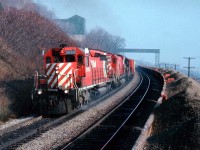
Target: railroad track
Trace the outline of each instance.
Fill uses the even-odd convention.
[[[41,116],[33,116],[33,118],[28,119],[24,121],[20,121],[20,122],[7,127],[5,126],[4,128],[0,129],[0,137],[6,134],[7,133],[11,132],[20,128],[24,126],[26,126],[33,123],[34,122],[35,122],[41,119],[43,117]]]
[[[126,123],[136,110],[140,104],[142,102],[148,91],[150,86],[150,80],[148,76],[145,73],[141,72],[141,81],[137,88],[121,103],[114,109],[102,118],[83,133],[81,134],[69,143],[67,143],[64,145],[57,148],[58,149],[85,149],[83,150],[90,149],[106,149],[109,144],[110,143],[114,140],[120,131]]]
[[[14,130],[6,131],[6,133],[2,134],[1,133],[0,146],[0,150],[7,149],[15,149],[26,142],[38,137],[39,136],[43,133],[55,127],[64,123],[70,119],[71,118],[85,111],[92,106],[93,106],[99,103],[104,99],[117,92],[125,85],[123,85],[119,88],[114,90],[103,96],[97,100],[93,101],[89,103],[89,106],[85,106],[84,109],[85,110],[81,109],[76,110],[72,113],[68,115],[63,116],[59,118],[49,118],[33,119],[37,121],[33,122],[29,121],[30,123],[29,125],[24,126],[20,128],[19,127]]]
[[[3,134],[0,140],[0,150],[9,149],[15,149],[19,146],[39,136],[43,133],[65,122],[74,116],[79,114],[84,111],[81,110],[77,110],[72,113],[58,118],[42,118],[39,120],[29,125],[22,127],[10,132]]]

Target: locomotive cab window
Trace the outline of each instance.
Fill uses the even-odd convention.
[[[75,55],[66,55],[65,58],[66,62],[75,62]]]
[[[78,55],[78,62],[79,64],[83,64],[83,55]]]
[[[114,64],[118,63],[117,62],[116,58],[114,58],[113,61]]]
[[[63,57],[59,56],[54,56],[54,63],[59,63],[63,62]]]
[[[51,62],[51,57],[47,56],[49,57],[46,57],[46,64],[52,63]]]
[[[126,66],[129,66],[129,60],[127,59],[125,59],[125,62]]]
[[[100,60],[104,61],[108,60],[107,59],[105,55],[100,55]]]

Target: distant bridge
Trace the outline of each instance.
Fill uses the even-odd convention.
[[[160,58],[160,49],[118,49],[117,52],[118,53],[124,52],[129,53],[155,53],[155,66],[158,67],[159,66]]]

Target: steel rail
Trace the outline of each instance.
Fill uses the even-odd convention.
[[[37,121],[41,119],[43,117],[41,116],[37,116],[39,117],[31,118],[29,119],[18,123],[8,127],[5,127],[5,129],[0,129],[0,136],[3,136],[5,134],[13,131],[19,129],[19,128],[27,125]]]
[[[101,123],[116,110],[122,106],[135,92],[139,89],[143,82],[143,76],[139,73],[141,79],[140,82],[136,88],[120,103],[113,109],[108,113],[105,115],[99,120],[93,124],[87,129],[77,137],[71,141],[66,145],[62,147],[59,147],[59,149],[64,150],[64,149],[68,149],[71,145],[84,136],[91,131],[96,127],[100,125],[100,123]],[[148,90],[146,90],[144,96],[143,96],[141,101],[140,102],[136,107],[138,107],[141,102],[145,96]],[[137,109],[135,108],[132,112],[131,114]],[[119,129],[114,133],[116,134],[119,130]],[[111,139],[108,142],[107,140],[107,144],[108,144]],[[148,88],[149,90],[149,86],[148,84]],[[111,138],[115,136],[113,134],[113,136]],[[128,120],[127,118],[126,121]],[[123,124],[122,127],[124,124],[123,122]],[[128,118],[130,118],[129,116]],[[149,78],[148,79],[149,81]]]
[[[145,75],[148,79],[148,86],[144,94],[139,102],[133,110],[126,119],[121,125],[110,138],[102,147],[101,150],[105,149],[108,144],[112,141],[117,134],[118,132],[119,134],[119,132],[122,128],[132,115],[141,103],[146,95],[149,89],[151,82],[150,83],[150,79],[144,72]],[[131,95],[133,95],[132,93]]]
[[[11,146],[17,143],[18,142],[19,142],[33,135],[41,132],[42,131],[43,131],[49,127],[57,123],[58,123],[63,120],[66,119],[71,116],[75,114],[76,113],[78,112],[76,110],[75,112],[71,114],[65,115],[61,117],[47,123],[41,126],[37,127],[29,132],[24,134],[24,135],[21,136],[16,138],[16,139],[11,140],[13,141],[9,141],[5,143],[2,145],[0,145],[1,146],[0,149],[1,150]]]

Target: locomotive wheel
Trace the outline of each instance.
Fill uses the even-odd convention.
[[[68,114],[72,112],[73,110],[71,99],[68,98],[64,100],[66,108],[66,113],[68,113]]]

